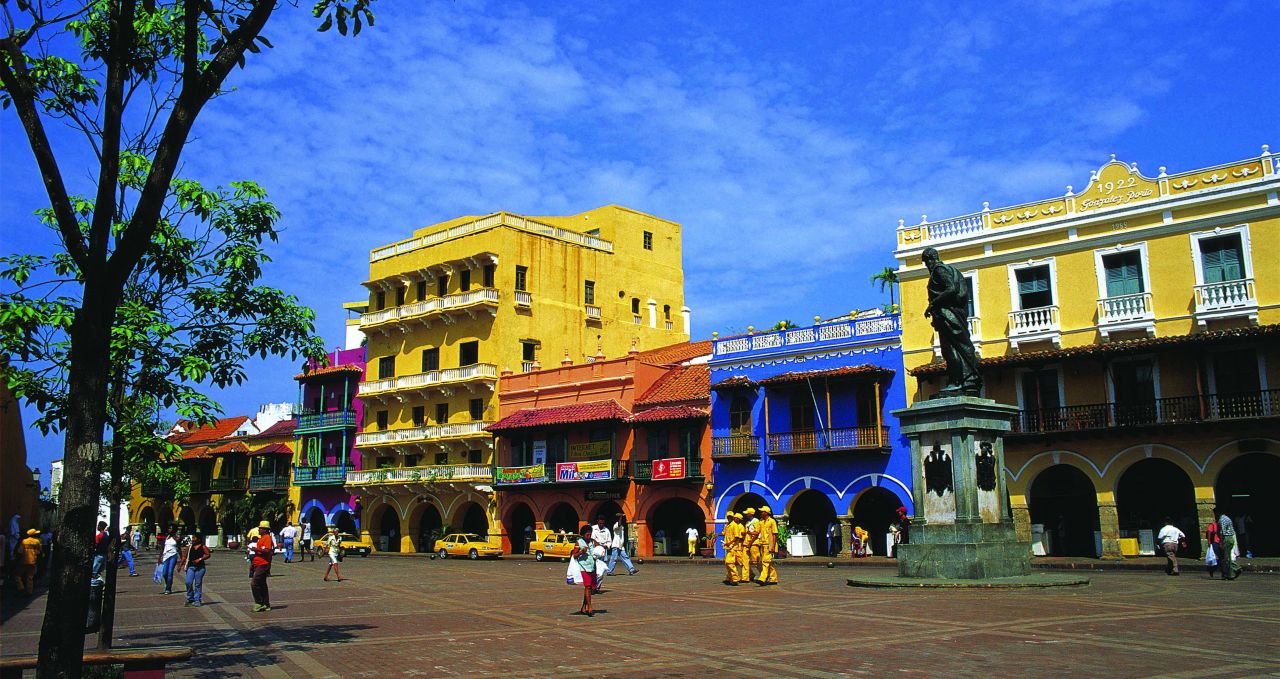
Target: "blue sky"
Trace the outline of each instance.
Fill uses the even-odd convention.
[[[1176,172],[1256,155],[1264,142],[1280,148],[1276,125],[1280,88],[1274,33],[1280,6],[1270,2],[870,3],[625,2],[621,3],[378,2],[377,25],[353,40],[316,32],[307,11],[283,3],[265,33],[276,45],[230,77],[236,91],[207,106],[184,157],[183,174],[212,184],[247,178],[262,182],[285,214],[266,278],[319,311],[319,329],[331,347],[342,342],[342,301],[364,297],[368,249],[406,237],[412,229],[467,213],[569,214],[615,202],[683,223],[687,304],[693,309],[695,338],[873,306],[887,300],[866,279],[890,263],[897,219],[940,218],[1062,193],[1069,184],[1079,189],[1112,152],[1153,176],[1161,164]],[[29,215],[46,200],[14,113],[0,113],[0,250],[48,252],[53,242]],[[292,361],[253,364],[250,384],[219,394],[228,414],[252,414],[260,402],[293,400]],[[83,190],[88,171],[73,135],[57,132],[65,174]],[[61,442],[29,436],[30,464],[61,458]]]

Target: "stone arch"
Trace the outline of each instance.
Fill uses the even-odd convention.
[[[358,535],[360,531],[354,511],[347,509],[337,509],[332,515],[330,523],[338,527],[340,532],[349,534]],[[313,540],[316,535],[313,531]]]
[[[1184,467],[1164,456],[1151,456],[1128,465],[1118,474],[1115,487],[1118,522],[1123,537],[1137,537],[1143,529],[1158,532],[1162,525],[1163,517],[1167,516],[1187,534],[1188,549],[1182,551],[1189,556],[1199,556],[1200,540],[1195,499],[1195,483]]]
[[[898,520],[897,508],[904,505],[900,496],[889,486],[882,485],[868,487],[856,494],[849,505],[849,515],[853,526],[859,526],[868,532],[868,548],[867,553],[879,556],[889,556],[890,547],[885,537],[890,534],[889,527]]]
[[[570,533],[577,533],[579,527],[583,525],[583,514],[574,503],[560,501],[549,505],[544,516],[544,523],[549,530],[562,531]]]
[[[180,525],[180,530],[185,534],[191,532],[197,524],[195,510],[188,505],[181,508],[178,515],[178,522]]]
[[[536,514],[533,503],[523,498],[509,499],[503,503],[503,510],[500,522],[503,532],[504,548],[511,553],[525,553],[528,549],[528,541],[525,535],[525,528],[530,527],[537,529]]]
[[[1112,492],[1117,492],[1119,481],[1130,468],[1146,459],[1161,459],[1174,465],[1185,473],[1193,486],[1208,486],[1210,479],[1206,477],[1204,465],[1196,461],[1193,456],[1180,448],[1171,445],[1159,443],[1145,443],[1128,447],[1116,453],[1107,463],[1102,472],[1111,481],[1107,484]]]
[[[1096,480],[1075,464],[1063,463],[1044,468],[1028,481],[1026,494],[1030,523],[1043,526],[1047,540],[1047,553],[1056,556],[1078,556],[1097,557],[1098,553],[1094,532],[1100,530],[1098,506],[1098,489]]]
[[[827,535],[830,525],[838,521],[835,504],[829,495],[813,488],[809,488],[796,493],[792,496],[787,504],[787,520],[793,535],[809,534],[815,556],[828,556],[829,549]]]
[[[650,542],[655,531],[662,530],[667,537],[665,555],[689,556],[686,532],[691,526],[698,530],[700,537],[706,537],[707,518],[705,508],[699,503],[685,496],[670,496],[660,501],[650,504],[649,513],[645,516]]]
[[[415,552],[424,553],[433,551],[435,540],[443,536],[445,529],[443,514],[437,500],[428,496],[420,496],[417,503],[417,507],[411,511],[411,516],[407,526],[406,531]]]
[[[459,505],[451,518],[450,526],[464,533],[473,533],[484,537],[488,535],[490,524],[490,518],[484,507],[480,503],[470,500]]]
[[[372,520],[368,528],[376,534],[375,542],[381,551],[400,552],[403,534],[403,527],[398,503],[382,503],[372,510]]]
[[[1268,451],[1240,453],[1221,467],[1215,481],[1214,492],[1217,503],[1234,521],[1240,554],[1261,557],[1280,556],[1280,494],[1275,492],[1275,483],[1280,477],[1280,456]]]

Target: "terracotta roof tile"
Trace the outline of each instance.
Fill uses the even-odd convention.
[[[757,382],[743,375],[735,375],[724,379],[714,384],[711,388],[717,390],[726,388],[741,387],[753,387],[757,386]]]
[[[254,435],[250,438],[265,438],[287,436],[292,436],[297,425],[298,420],[295,417],[290,419],[282,420],[272,425],[262,432]]]
[[[644,362],[654,364],[667,364],[682,363],[691,359],[710,354],[712,350],[712,343],[710,339],[696,342],[684,342],[637,353],[637,358]]]
[[[248,456],[266,455],[271,454],[292,455],[294,451],[287,445],[282,443],[273,443],[263,447],[249,452]]]
[[[543,408],[528,408],[519,410],[486,427],[487,432],[501,431],[564,424],[612,420],[626,420],[632,414],[615,401],[610,400]]]
[[[236,417],[223,418],[216,421],[211,425],[202,426],[194,430],[175,435],[170,440],[181,445],[187,445],[211,442],[224,438],[232,433],[250,419],[245,416],[234,416]],[[178,425],[193,426],[189,421],[179,421]]]
[[[364,369],[359,366],[348,364],[341,364],[343,365],[328,366],[307,371],[294,376],[294,380],[304,380],[321,376],[344,372],[348,373],[352,373],[358,376],[364,373]]]
[[[1046,350],[994,356],[980,359],[979,368],[1036,364],[1052,361],[1076,358],[1099,357],[1145,352],[1154,349],[1183,348],[1245,339],[1266,338],[1280,335],[1280,323],[1253,327],[1228,329],[1184,335],[1124,340],[1106,343],[1076,346],[1058,350]],[[909,370],[911,376],[939,375],[945,373],[945,362],[937,361]]]
[[[895,372],[894,370],[870,364],[862,364],[854,366],[843,366],[838,368],[806,371],[789,372],[757,380],[760,385],[772,385],[804,381],[811,378],[851,377],[860,376],[872,376],[877,377],[892,376]]]
[[[702,419],[708,417],[708,412],[701,409],[683,405],[681,406],[662,406],[651,408],[635,414],[628,421],[633,424],[640,424],[650,422],[691,419]]]
[[[241,441],[229,441],[210,450],[210,455],[244,453],[249,452],[249,448]]]
[[[181,460],[205,459],[209,457],[210,449],[207,447],[198,447],[189,449],[183,451],[181,455]]]
[[[678,403],[694,401],[699,402],[709,402],[710,384],[710,372],[707,364],[692,364],[671,369],[654,383],[646,392],[635,401],[635,405],[648,405]]]

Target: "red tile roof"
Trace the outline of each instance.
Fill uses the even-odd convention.
[[[690,419],[701,419],[709,417],[707,411],[689,406],[659,406],[634,414],[627,422],[634,424],[640,424],[650,422]]]
[[[197,447],[190,449],[184,450],[181,455],[181,459],[183,460],[204,459],[209,457],[210,449],[207,447]]]
[[[691,359],[710,354],[712,350],[712,343],[710,339],[696,342],[685,342],[641,352],[637,356],[641,361],[652,364],[669,364],[682,363]]]
[[[194,430],[190,430],[194,423],[187,421],[179,421],[177,425],[189,430],[170,437],[170,441],[184,446],[211,442],[224,438],[234,432],[250,418],[244,416],[217,419],[212,425],[205,425]]]
[[[230,441],[212,449],[209,454],[213,455],[239,453],[245,453],[249,451],[247,445],[240,441]]]
[[[294,380],[304,380],[321,376],[345,372],[354,374],[359,377],[365,370],[359,366],[348,364],[329,366],[306,371],[294,376]]]
[[[741,387],[754,387],[758,384],[753,380],[743,375],[735,375],[724,379],[714,384],[711,388],[717,390],[726,388]]]
[[[486,430],[492,432],[564,424],[612,420],[626,420],[632,414],[615,401],[610,400],[543,408],[532,408],[522,409],[488,426]]]
[[[895,372],[894,370],[870,364],[863,364],[855,366],[847,366],[831,369],[789,372],[757,380],[760,385],[772,385],[803,381],[814,378],[851,377],[863,376],[876,377],[883,377],[892,376]]]
[[[710,374],[708,364],[693,364],[674,368],[660,378],[641,396],[635,400],[636,406],[645,405],[680,403],[692,401],[709,404],[710,384]]]
[[[287,455],[292,455],[293,451],[290,447],[282,443],[273,443],[259,449],[251,451],[247,454],[250,456],[274,454]]]
[[[1053,361],[1076,358],[1101,357],[1145,352],[1154,349],[1183,348],[1249,339],[1280,336],[1280,323],[1253,327],[1227,329],[1184,335],[1124,340],[1102,344],[1083,345],[1057,350],[1046,350],[994,356],[980,359],[979,368],[1038,364]],[[945,362],[938,361],[909,370],[912,376],[936,375],[945,373]]]
[[[265,438],[287,436],[292,436],[297,425],[297,418],[291,418],[286,420],[282,420],[272,425],[262,432],[252,436],[252,438]]]

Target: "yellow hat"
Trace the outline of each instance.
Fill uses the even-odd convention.
[[[37,536],[41,533],[38,529],[32,528],[33,529],[30,529],[25,533],[29,536]]]
[[[771,510],[768,506],[764,506],[760,508],[759,507],[759,512],[764,513],[770,513],[771,515]]]
[[[754,515],[756,511],[754,508],[748,508],[743,511],[744,516],[745,515]]]
[[[738,513],[734,512],[729,512],[728,514],[729,518],[734,519],[741,519],[742,515]]]
[[[271,525],[269,521],[264,520],[260,522],[258,527],[261,529],[270,529]]]

